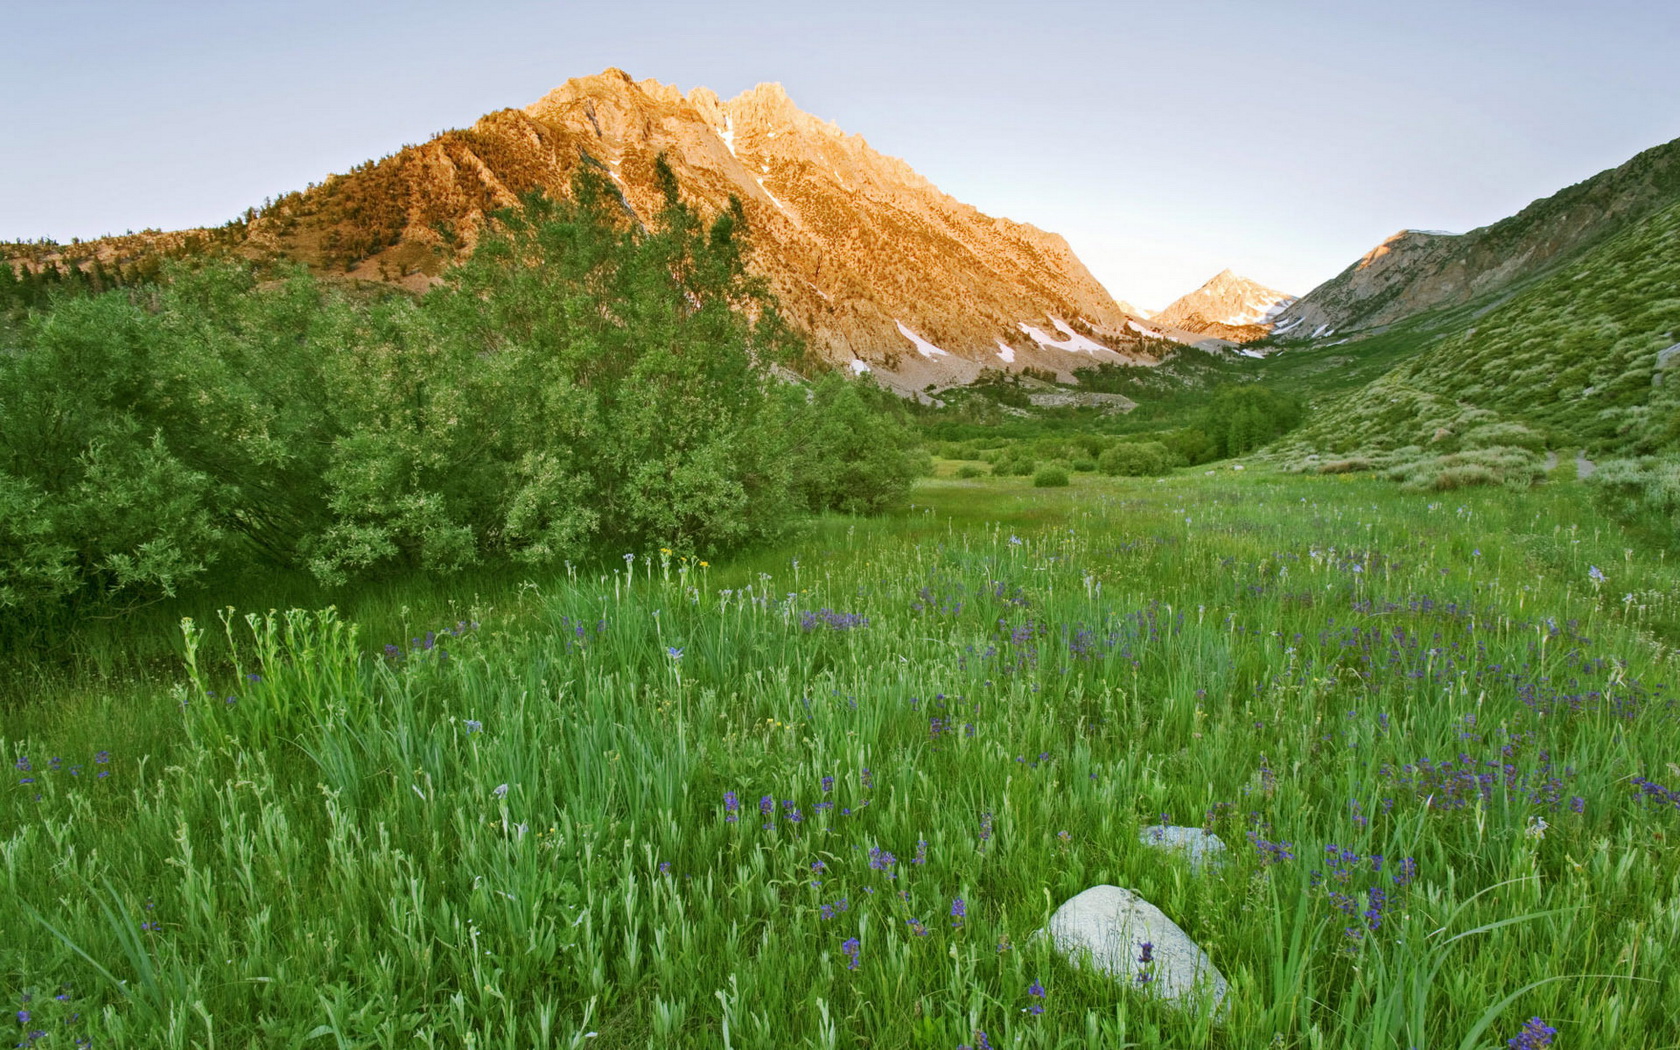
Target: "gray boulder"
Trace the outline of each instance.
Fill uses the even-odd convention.
[[[1226,845],[1218,836],[1201,828],[1167,825],[1153,825],[1142,829],[1139,839],[1142,844],[1167,852],[1181,855],[1187,858],[1192,871],[1199,871],[1208,866],[1219,867],[1225,862]]]
[[[1159,909],[1131,890],[1104,884],[1086,890],[1065,902],[1051,917],[1047,930],[1056,949],[1075,965],[1092,965],[1101,973],[1182,1008],[1193,1009],[1208,1005],[1219,1012],[1229,988],[1226,980],[1203,950]],[[1142,946],[1147,942],[1152,947],[1146,954]],[[1150,962],[1141,961],[1147,953]]]

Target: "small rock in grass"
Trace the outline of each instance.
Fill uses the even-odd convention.
[[[1076,966],[1088,961],[1100,972],[1180,1008],[1197,1009],[1207,1004],[1219,1012],[1229,988],[1226,980],[1201,948],[1158,908],[1131,890],[1109,885],[1091,887],[1065,902],[1051,918],[1047,928],[1055,948]],[[1142,946],[1151,945],[1146,954]]]
[[[1219,867],[1225,862],[1226,845],[1218,836],[1201,828],[1167,825],[1153,825],[1142,829],[1139,838],[1141,843],[1164,851],[1178,853],[1187,858],[1192,871],[1199,871],[1208,866]]]

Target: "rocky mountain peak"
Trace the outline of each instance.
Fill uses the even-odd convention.
[[[1267,322],[1295,301],[1295,297],[1239,275],[1226,268],[1194,291],[1182,297],[1151,317],[1151,322],[1158,327],[1204,338],[1213,338],[1239,343],[1265,336]]]
[[[526,107],[489,114],[468,130],[449,132],[286,199],[250,226],[250,253],[293,258],[351,277],[424,289],[452,259],[470,251],[487,216],[533,190],[564,196],[578,167],[592,166],[613,180],[627,212],[646,223],[662,206],[652,169],[660,154],[672,166],[686,201],[706,218],[741,200],[753,241],[749,268],[768,281],[789,321],[804,332],[813,355],[854,371],[870,371],[904,393],[973,380],[985,369],[1040,369],[1069,377],[1073,369],[1101,361],[1153,361],[1159,346],[1091,275],[1061,236],[988,214],[944,194],[902,160],[878,153],[862,138],[800,109],[780,84],[762,83],[726,101],[704,86],[686,91],[613,68],[567,81]]]

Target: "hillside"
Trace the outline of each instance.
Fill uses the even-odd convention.
[[[1544,448],[1584,447],[1595,454],[1622,455],[1652,452],[1680,445],[1680,233],[1680,203],[1634,223],[1456,334],[1447,335],[1367,386],[1324,406],[1311,424],[1285,442],[1278,452],[1298,468],[1321,470],[1390,465],[1422,484],[1451,475],[1453,468],[1479,468],[1498,475],[1520,468]]]
[[[1680,200],[1680,139],[1640,153],[1625,163],[1529,205],[1516,215],[1464,234],[1411,230],[1397,232],[1335,277],[1310,292],[1274,319],[1272,334],[1287,339],[1324,337],[1382,326],[1435,309],[1499,297],[1569,261],[1572,256]]]
[[[268,204],[222,231],[218,242],[250,258],[299,260],[320,271],[422,291],[471,249],[487,216],[533,190],[563,196],[578,165],[593,165],[616,181],[626,213],[643,222],[660,207],[653,160],[664,153],[689,203],[707,217],[740,198],[753,233],[752,271],[768,281],[786,316],[806,334],[818,359],[876,373],[902,391],[971,379],[985,368],[1038,368],[1065,375],[1081,363],[1149,359],[1127,322],[1136,311],[1110,297],[1059,236],[1024,223],[992,217],[947,196],[902,161],[875,152],[865,140],[799,110],[778,85],[764,84],[725,102],[704,87],[682,94],[674,87],[611,70],[568,81],[525,109],[506,109]],[[111,251],[99,242],[76,249],[84,258]]]

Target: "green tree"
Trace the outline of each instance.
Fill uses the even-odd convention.
[[[1305,413],[1298,398],[1255,384],[1227,384],[1216,389],[1200,414],[1197,427],[1213,439],[1219,458],[1241,455],[1266,444],[1297,426]]]
[[[798,449],[794,463],[795,483],[806,506],[812,510],[833,510],[856,514],[874,513],[902,503],[917,473],[916,441],[911,431],[880,402],[881,397],[893,397],[862,378],[852,378],[840,372],[830,372],[818,380],[806,395],[794,388],[783,402],[787,424],[798,436]]]

